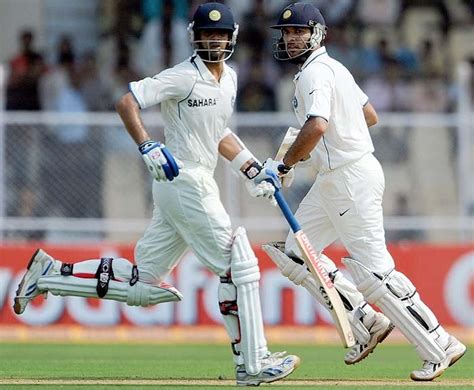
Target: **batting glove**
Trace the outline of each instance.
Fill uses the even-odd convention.
[[[281,188],[281,184],[277,174],[274,170],[262,167],[258,162],[254,162],[242,173],[250,180],[245,183],[250,195],[254,197],[261,197],[269,199],[272,205],[276,206],[277,203],[274,197],[275,190]]]
[[[269,157],[264,163],[263,167],[268,168],[276,172],[277,172],[283,186],[286,187],[290,187],[294,181],[295,173],[294,168],[283,163],[283,161],[275,161]]]
[[[148,169],[155,180],[159,181],[171,181],[179,175],[179,169],[183,167],[181,162],[173,157],[170,151],[162,144],[156,141],[148,140],[139,145],[139,150]]]

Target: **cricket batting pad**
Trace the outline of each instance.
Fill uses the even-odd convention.
[[[238,314],[240,326],[241,340],[239,347],[240,352],[243,356],[245,367],[248,374],[255,375],[261,371],[261,365],[260,361],[267,351],[267,344],[265,339],[259,292],[259,287],[260,273],[257,259],[251,247],[244,228],[240,227],[235,230],[232,248],[231,273],[232,280],[237,289],[237,298]]]
[[[369,303],[377,305],[390,320],[414,346],[421,359],[425,361],[439,362],[445,359],[445,353],[436,338],[447,338],[445,330],[439,324],[436,318],[429,308],[422,302],[412,282],[404,274],[394,270],[383,275],[375,274],[358,261],[351,258],[344,258],[343,262],[349,269],[359,290]]]

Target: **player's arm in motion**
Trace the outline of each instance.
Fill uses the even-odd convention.
[[[328,122],[323,117],[309,117],[306,121],[297,137],[296,137],[295,141],[290,147],[284,157],[283,162],[285,165],[292,166],[305,157],[315,148],[328,128]],[[363,108],[364,117],[368,127],[375,125],[378,120],[377,114],[370,102],[368,102]]]
[[[370,102],[367,102],[363,107],[363,112],[366,123],[368,127],[370,127],[378,123],[378,117],[376,112],[374,108]]]
[[[275,206],[276,202],[273,196],[276,188],[280,188],[280,182],[275,171],[270,168],[265,169],[255,156],[249,151],[238,137],[234,134],[230,133],[219,142],[219,153],[230,162],[233,170],[239,174],[245,181],[246,187],[252,197],[261,197],[269,199]],[[273,183],[272,185],[269,180]]]
[[[120,116],[129,134],[138,146],[139,150],[146,165],[152,176],[158,181],[172,181],[175,177],[179,175],[179,170],[182,166],[182,163],[173,157],[170,151],[162,144],[152,140],[148,132],[145,127],[140,114],[140,108],[133,95],[129,92],[124,95],[116,104],[116,109]]]
[[[329,123],[322,117],[309,117],[304,124],[294,142],[288,150],[283,159],[283,163],[288,166],[292,166],[307,156],[315,147],[319,142],[326,131]]]

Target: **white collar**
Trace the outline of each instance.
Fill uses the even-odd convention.
[[[204,62],[198,54],[194,54],[190,59],[191,63],[195,65],[201,76],[204,80],[217,82],[217,81]],[[221,75],[221,80],[226,75],[227,71],[227,66],[224,62],[223,71]]]
[[[322,46],[312,52],[311,54],[301,66],[299,71],[294,77],[293,81],[296,82],[298,79],[302,70],[304,69],[312,62],[318,57],[322,55],[327,54],[325,46]]]

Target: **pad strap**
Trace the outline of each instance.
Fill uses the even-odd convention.
[[[101,258],[100,263],[95,276],[98,280],[96,289],[99,297],[102,298],[107,294],[109,283],[112,278],[113,281],[114,277],[112,266],[113,258]]]
[[[64,276],[69,276],[73,275],[73,272],[74,264],[70,263],[62,263],[60,270],[60,274]]]

